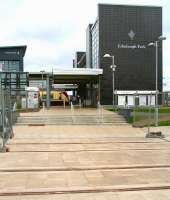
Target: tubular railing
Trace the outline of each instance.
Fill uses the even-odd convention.
[[[11,106],[12,106],[11,103],[10,95],[9,91],[2,89],[0,91],[0,152],[5,152],[7,151],[6,144],[9,139],[13,137],[13,131],[12,127],[13,123],[13,118]]]

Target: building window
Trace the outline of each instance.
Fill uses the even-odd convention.
[[[0,71],[13,72],[19,72],[19,61],[0,61]]]
[[[98,20],[95,25],[94,26],[93,28],[92,26],[92,68],[99,68],[99,27]]]
[[[0,72],[0,82],[2,83],[0,83],[3,89],[4,88],[9,89],[9,93],[10,91],[12,102],[13,100],[15,101],[16,96],[16,92],[17,90],[17,95],[20,95],[25,92],[25,87],[28,86],[28,73],[24,72]]]

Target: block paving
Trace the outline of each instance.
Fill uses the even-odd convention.
[[[0,154],[0,200],[25,200],[29,199],[42,200],[52,199],[66,200],[82,200],[121,200],[125,199],[138,200],[145,199],[143,200],[154,199],[152,200],[170,199],[170,127],[165,127],[161,128],[165,135],[165,139],[159,139],[145,138],[147,128],[133,128],[130,126],[117,126],[109,125],[99,126],[95,125],[73,126],[57,126],[14,126],[15,138],[9,141],[10,152]]]

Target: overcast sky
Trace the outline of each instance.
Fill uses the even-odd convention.
[[[35,71],[44,70],[49,71],[52,67],[55,68],[71,67],[75,51],[80,50],[85,50],[85,31],[88,24],[95,21],[97,14],[97,4],[100,3],[126,4],[155,5],[163,6],[163,27],[164,35],[168,38],[164,43],[164,83],[166,83],[165,89],[170,89],[170,36],[170,17],[169,13],[170,9],[170,0],[109,0],[105,1],[89,0],[61,0],[63,1],[55,0],[0,0],[0,5],[1,9],[0,16],[0,46],[13,45],[27,45],[27,49],[25,57],[25,71]]]

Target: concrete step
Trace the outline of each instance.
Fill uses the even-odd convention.
[[[22,116],[18,117],[16,125],[38,125],[86,125],[105,124],[123,125],[127,124],[125,119],[121,116],[117,114],[113,113],[114,114],[109,114],[97,115],[93,114],[93,115],[53,115],[44,115],[38,116],[40,115],[34,116]]]
[[[80,119],[75,118],[71,119],[67,119],[69,120],[65,119],[51,120],[46,119],[42,120],[17,120],[17,122],[27,122],[25,123],[30,122],[72,122],[70,121],[84,122],[84,121],[87,122],[89,121],[90,123],[91,121],[96,122],[100,121],[103,122],[118,122],[120,121],[125,122],[125,120],[121,119],[100,119],[102,118],[94,119],[82,119],[84,118]]]
[[[112,118],[117,119],[123,119],[123,117],[118,115],[117,116],[111,115],[102,115],[104,116],[100,115],[88,115],[90,116],[83,115],[85,116],[81,115],[69,115],[65,116],[37,116],[29,117],[31,116],[27,117],[23,116],[18,117],[18,119],[23,119],[27,120],[32,119],[36,120],[41,119],[62,119],[75,117],[76,118],[88,118],[86,119],[91,118],[101,118],[101,117],[109,119],[114,119]]]
[[[19,126],[26,126],[30,125],[35,126],[33,125],[37,126],[36,125],[42,126],[40,125],[112,125],[116,126],[121,125],[128,125],[126,126],[130,125],[124,122],[119,122],[121,123],[17,123],[14,125]]]
[[[64,116],[56,117],[47,117],[49,116],[45,117],[18,117],[18,120],[47,120],[45,119],[52,120],[58,120],[63,119],[61,120],[74,118],[81,119],[92,119],[101,118],[110,120],[113,119],[111,120],[116,119],[124,119],[123,117],[117,116],[108,116],[102,115],[104,116],[99,116],[95,115],[97,116],[66,116],[62,117]]]
[[[116,123],[112,122],[93,122],[95,123],[91,122],[93,123],[87,122],[82,123],[84,122],[77,122],[61,123],[55,123],[50,122],[46,123],[17,123],[14,125],[18,125],[16,126],[21,125],[21,126],[24,125],[130,125],[125,122],[114,122]]]

